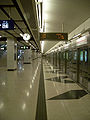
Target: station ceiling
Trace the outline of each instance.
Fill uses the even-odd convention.
[[[90,17],[90,0],[38,0],[38,3],[40,1],[44,2],[43,3],[43,17],[45,28],[45,32],[67,32],[68,34],[71,32],[86,20]],[[21,31],[30,33],[33,35],[33,39],[30,42],[36,47],[40,48],[40,40],[38,39],[39,37],[39,32],[37,16],[36,6],[36,2],[37,0],[4,0],[0,0],[0,19],[3,20],[7,20],[11,18],[15,21],[16,25],[15,26],[15,30],[7,31],[0,31],[0,34],[2,34],[5,36],[11,36],[12,33],[15,37],[20,37],[20,35]],[[45,41],[44,44],[44,52],[48,51],[51,48],[56,44],[58,43],[58,41],[54,41],[50,42],[51,41]],[[13,7],[3,7],[3,8],[7,13],[10,17],[10,18],[5,14],[1,8],[2,5],[10,5]],[[25,22],[23,19],[21,15],[20,16],[20,11],[17,10],[17,6],[12,6],[15,5],[15,1],[18,5],[18,6],[20,9],[25,20]],[[62,28],[63,25],[63,30]],[[25,23],[26,21],[26,25]],[[28,25],[28,29],[27,27]]]
[[[45,24],[45,32],[67,32],[69,34],[71,32],[86,20],[90,17],[90,0],[43,0],[44,6],[44,16],[45,22],[44,20]],[[46,41],[45,40],[44,47],[44,52],[48,51],[49,49],[57,43],[59,42],[57,41],[52,41],[54,42]],[[63,25],[63,31],[62,28],[62,23]]]
[[[12,36],[16,38],[20,38],[20,36],[21,38],[20,33],[25,34],[23,33],[27,33],[31,34],[32,37],[31,38],[29,41],[29,43],[30,43],[35,47],[38,49],[40,49],[40,43],[38,38],[39,38],[38,36],[39,34],[37,20],[37,14],[34,12],[36,12],[35,9],[35,2],[32,0],[0,0],[0,20],[10,20],[10,19],[14,20],[15,28],[14,30],[0,31],[0,35],[4,37],[10,37]],[[28,44],[26,43],[25,42],[21,40],[24,44]]]

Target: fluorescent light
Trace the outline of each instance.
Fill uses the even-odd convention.
[[[26,95],[29,96],[29,92],[27,92]]]
[[[25,110],[26,106],[25,102],[22,106],[22,109]]]
[[[2,101],[0,104],[0,110],[4,107],[4,103]]]
[[[78,34],[72,37],[75,38],[81,35],[81,33]]]
[[[77,46],[85,44],[87,44],[87,37],[85,36],[82,37],[76,40],[76,44]]]
[[[39,18],[40,24],[39,25],[41,29],[41,7],[39,3]]]
[[[43,54],[44,46],[44,41],[42,41],[41,44],[41,50]]]
[[[26,42],[27,43],[28,43],[27,39]]]
[[[38,0],[38,2],[43,2],[43,0]]]
[[[23,37],[23,35],[24,34],[20,33],[20,36]]]
[[[43,2],[43,0],[39,0],[37,1],[38,0],[34,1],[37,3],[35,4],[39,4]]]
[[[28,44],[31,46],[31,43]]]

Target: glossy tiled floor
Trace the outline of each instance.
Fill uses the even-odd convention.
[[[37,59],[32,62],[32,64],[25,64],[23,65],[20,61],[18,64],[18,69],[15,71],[7,71],[4,67],[0,69],[0,120],[90,120],[90,95],[84,90],[69,78],[68,75],[64,74],[58,69],[53,69],[53,66],[52,66],[44,60],[42,65],[41,59]],[[43,75],[44,72],[44,77]]]
[[[14,71],[8,71],[5,69],[0,69],[0,120],[35,120],[36,113],[37,99],[38,94],[38,90],[40,75],[41,64],[40,59],[39,59],[32,61],[32,64],[27,64],[23,65],[23,64],[19,62],[18,65],[18,70]]]
[[[45,84],[46,100],[47,112],[48,120],[90,120],[90,95],[79,86],[75,83],[66,75],[62,73],[62,74],[58,72],[54,72],[57,71],[53,69],[53,66],[52,66],[48,63],[45,61],[43,66],[44,70],[44,80]]]

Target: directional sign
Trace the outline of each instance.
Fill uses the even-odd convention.
[[[46,40],[55,41],[53,40],[57,41],[55,40],[60,41],[67,41],[68,39],[68,34],[66,33],[40,33],[40,39],[41,41]]]
[[[12,20],[0,20],[0,30],[14,30],[14,21]]]

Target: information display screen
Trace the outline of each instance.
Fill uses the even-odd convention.
[[[86,63],[88,58],[86,57],[88,57],[88,53],[86,49],[85,52],[85,61]]]
[[[14,21],[12,20],[0,20],[0,30],[14,30]]]
[[[55,40],[60,41],[68,41],[68,33],[40,33],[40,39],[41,41],[45,40],[52,41],[57,41]]]
[[[83,61],[83,51],[81,51],[80,54],[80,61]]]

